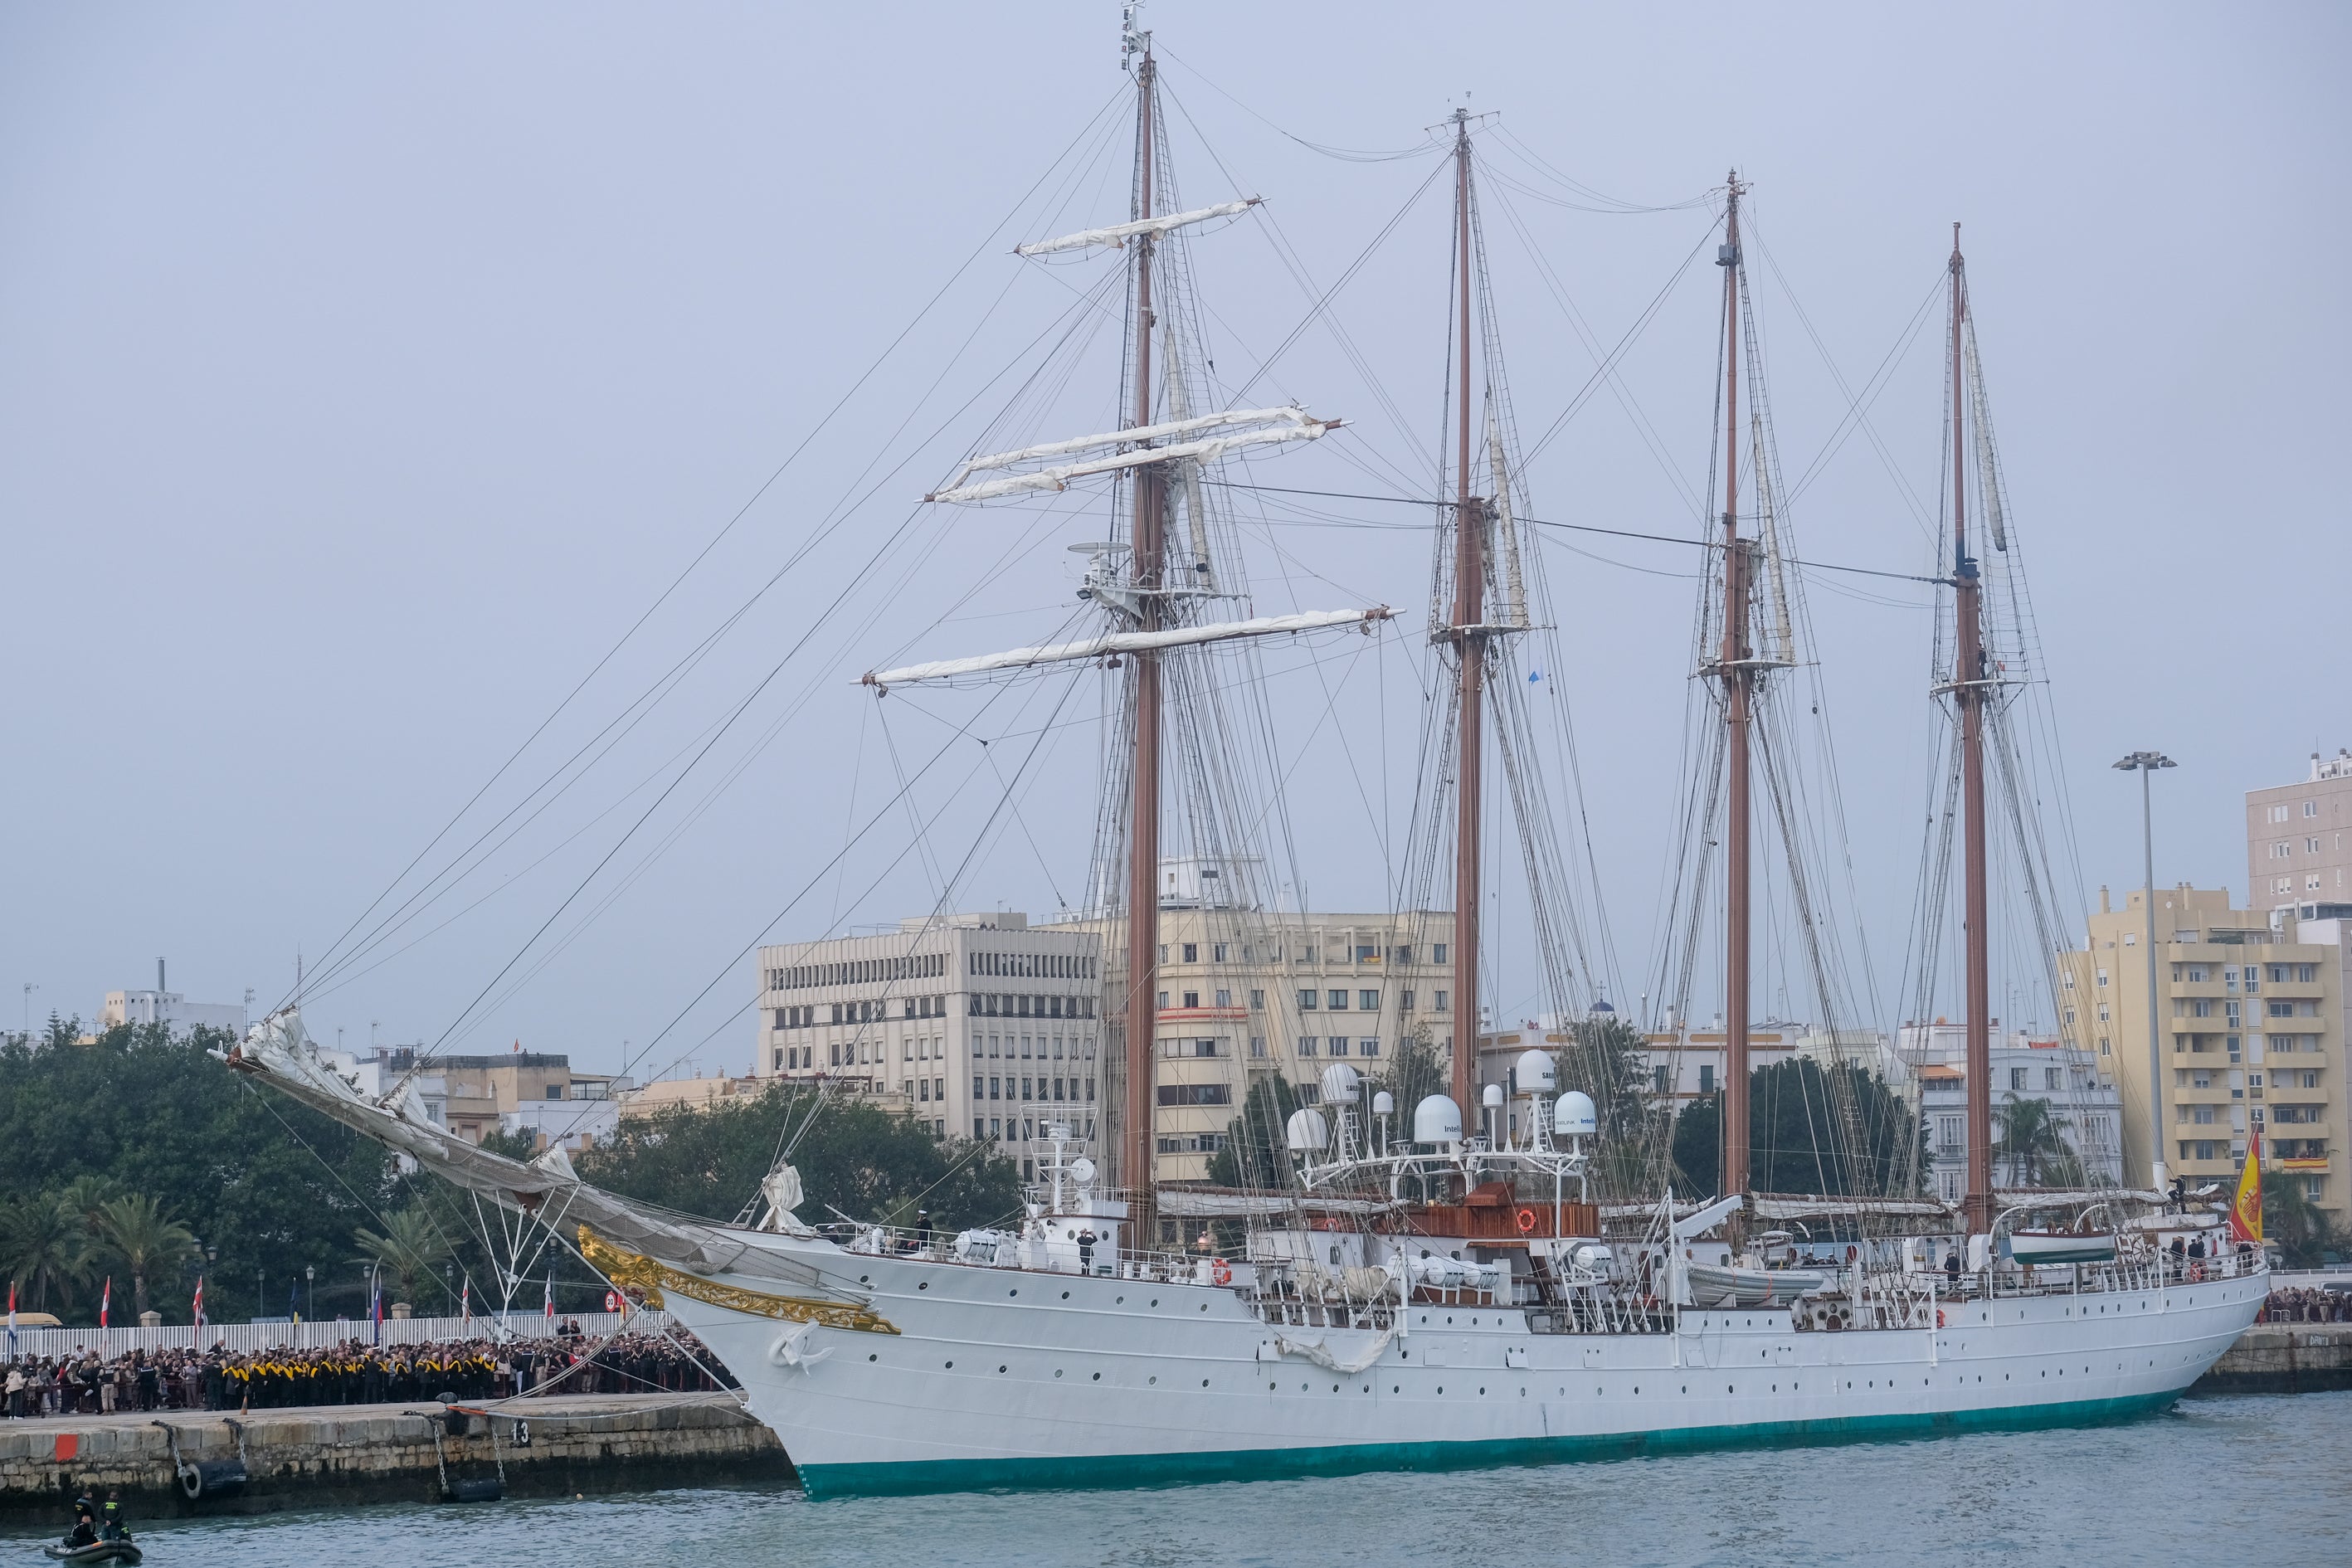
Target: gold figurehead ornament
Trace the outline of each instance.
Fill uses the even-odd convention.
[[[577,1228],[581,1255],[618,1290],[639,1289],[647,1307],[662,1310],[667,1291],[747,1315],[810,1322],[832,1328],[892,1334],[900,1331],[863,1303],[771,1294],[713,1281],[671,1268],[657,1259],[623,1248],[596,1236],[587,1225]]]

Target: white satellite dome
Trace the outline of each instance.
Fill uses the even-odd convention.
[[[1413,1115],[1413,1140],[1418,1142],[1441,1144],[1458,1143],[1462,1141],[1462,1118],[1460,1110],[1449,1097],[1443,1095],[1430,1095],[1419,1102]]]
[[[1499,1108],[1504,1105],[1506,1097],[1501,1085],[1492,1083],[1486,1085],[1482,1092],[1482,1104],[1489,1109]]]
[[[1358,1099],[1360,1084],[1360,1076],[1352,1067],[1343,1062],[1333,1062],[1324,1068],[1320,1075],[1322,1099],[1326,1104],[1351,1104]]]
[[[1570,1090],[1559,1098],[1554,1106],[1554,1131],[1557,1136],[1592,1136],[1597,1134],[1597,1117],[1594,1103],[1589,1095],[1578,1090]]]
[[[1320,1111],[1311,1108],[1301,1108],[1291,1114],[1286,1122],[1286,1132],[1287,1148],[1294,1152],[1321,1152],[1329,1145],[1328,1124]]]
[[[1512,1070],[1517,1093],[1525,1094],[1549,1093],[1555,1090],[1557,1084],[1557,1068],[1551,1054],[1539,1048],[1529,1048],[1518,1057]]]
[[[1395,1109],[1395,1103],[1392,1096],[1386,1089],[1375,1092],[1372,1102],[1372,1113],[1378,1116],[1385,1116],[1392,1114]]]

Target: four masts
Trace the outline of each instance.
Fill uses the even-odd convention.
[[[1289,408],[1194,418],[1179,400],[1171,424],[1154,426],[1155,251],[1176,227],[1245,211],[1256,198],[1164,216],[1156,213],[1156,67],[1147,32],[1129,35],[1137,71],[1136,203],[1130,222],[1022,247],[1024,255],[1102,244],[1127,247],[1132,270],[1132,424],[1123,431],[971,460],[934,500],[981,500],[1025,490],[1059,489],[1084,473],[1119,473],[1132,489],[1126,581],[1106,595],[1123,622],[1112,634],[1081,642],[895,670],[866,678],[877,685],[1070,658],[1126,655],[1132,748],[1124,886],[1126,932],[1125,991],[1115,1010],[1124,1024],[1117,1180],[1133,1197],[1138,1239],[1150,1236],[1159,960],[1163,657],[1178,647],[1387,617],[1385,607],[1197,626],[1173,616],[1165,558],[1171,466],[1209,462],[1232,445],[1315,437],[1332,426]],[[1726,1053],[1720,1191],[1742,1195],[1750,1190],[1751,739],[1762,675],[1788,659],[1762,655],[1751,636],[1759,541],[1740,534],[1741,182],[1730,178],[1719,262],[1724,270],[1723,592],[1719,643],[1704,672],[1718,685],[1725,733],[1727,894],[1724,1001]],[[1485,675],[1490,636],[1486,602],[1493,506],[1472,490],[1473,169],[1468,110],[1453,115],[1455,171],[1456,393],[1452,624],[1440,631],[1458,658],[1451,1091],[1465,1117],[1475,1115],[1481,1003],[1480,927]],[[1953,541],[1958,657],[1950,689],[1960,718],[1966,852],[1969,1229],[1981,1233],[1990,1225],[1989,1017],[1982,734],[1987,684],[1977,566],[1969,552],[1965,514],[1962,331],[1967,302],[1956,228],[1951,267]],[[1507,484],[1498,439],[1489,478],[1498,495]],[[1004,477],[969,483],[973,471],[1011,469]],[[1051,457],[1075,458],[1060,467],[1022,468]]]

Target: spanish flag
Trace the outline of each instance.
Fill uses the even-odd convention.
[[[2260,1166],[2262,1127],[2258,1121],[2251,1128],[2247,1157],[2235,1194],[2231,1212],[2231,1233],[2232,1241],[2261,1245],[2263,1241],[2263,1205]]]

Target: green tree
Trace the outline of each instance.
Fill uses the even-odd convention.
[[[0,1194],[54,1192],[89,1175],[111,1180],[116,1196],[133,1192],[152,1195],[218,1255],[206,1284],[207,1310],[216,1321],[267,1310],[256,1295],[257,1272],[267,1272],[282,1304],[285,1283],[307,1264],[324,1266],[352,1254],[352,1227],[389,1201],[392,1158],[381,1146],[223,1068],[206,1050],[230,1044],[227,1035],[205,1029],[177,1038],[155,1026],[113,1027],[81,1046],[79,1025],[58,1021],[31,1043],[0,1046]],[[175,1265],[149,1276],[151,1305],[184,1322],[190,1272]],[[331,1314],[339,1291],[321,1278],[319,1308]],[[341,1300],[356,1311],[364,1297],[359,1285],[340,1286]]]
[[[2007,1168],[2011,1185],[2021,1187],[2080,1187],[2086,1180],[2082,1162],[2063,1137],[2068,1119],[2054,1110],[2047,1099],[2025,1098],[2009,1090],[2005,1102],[1992,1110],[1998,1131],[1990,1150],[1996,1169]]]
[[[423,1206],[413,1205],[387,1215],[381,1233],[363,1228],[356,1230],[353,1237],[366,1258],[393,1272],[398,1283],[401,1300],[415,1302],[418,1279],[427,1277],[457,1250],[440,1225]]]
[[[194,1234],[152,1198],[142,1194],[131,1194],[107,1201],[99,1207],[93,1229],[111,1252],[122,1259],[132,1279],[135,1310],[142,1314],[149,1310],[149,1279],[173,1273],[198,1253],[199,1247]]]
[[[0,1266],[31,1310],[51,1310],[53,1291],[58,1310],[70,1309],[75,1289],[89,1279],[92,1249],[87,1228],[70,1205],[55,1193],[33,1193],[0,1205]]]
[[[1799,1058],[1770,1065],[1751,1074],[1749,1103],[1750,1185],[1757,1192],[1829,1195],[1907,1195],[1916,1190],[1924,1164],[1925,1125],[1876,1075],[1857,1065],[1843,1064],[1826,1069],[1810,1059]],[[1690,1102],[1676,1119],[1671,1143],[1681,1191],[1691,1196],[1715,1196],[1721,1184],[1721,1095],[1720,1090]],[[1848,1107],[1860,1132],[1858,1146],[1848,1130]]]
[[[2265,1240],[2278,1242],[2284,1263],[2293,1268],[2316,1268],[2337,1258],[2346,1242],[2329,1214],[2312,1202],[2299,1177],[2283,1176],[2264,1181],[2263,1188],[2263,1223]]]
[[[803,1219],[821,1225],[844,1213],[861,1222],[911,1225],[926,1210],[939,1227],[956,1229],[1008,1221],[1022,1210],[1018,1167],[991,1142],[935,1135],[927,1121],[887,1112],[865,1101],[818,1098],[777,1079],[764,1092],[698,1108],[677,1104],[648,1117],[625,1120],[613,1139],[583,1155],[574,1163],[583,1179],[612,1192],[709,1218],[730,1222],[751,1207],[781,1148],[797,1135],[792,1156],[803,1182]]]
[[[1371,1091],[1390,1093],[1396,1110],[1391,1130],[1392,1139],[1409,1139],[1414,1110],[1425,1097],[1448,1092],[1447,1072],[1433,1043],[1427,1019],[1422,1019],[1399,1041],[1395,1055],[1382,1073],[1371,1078]]]
[[[1279,1074],[1263,1074],[1251,1085],[1239,1113],[1230,1121],[1224,1146],[1213,1153],[1206,1171],[1211,1183],[1223,1187],[1280,1191],[1288,1187],[1290,1165],[1286,1142],[1286,1121],[1300,1103],[1290,1084]]]

